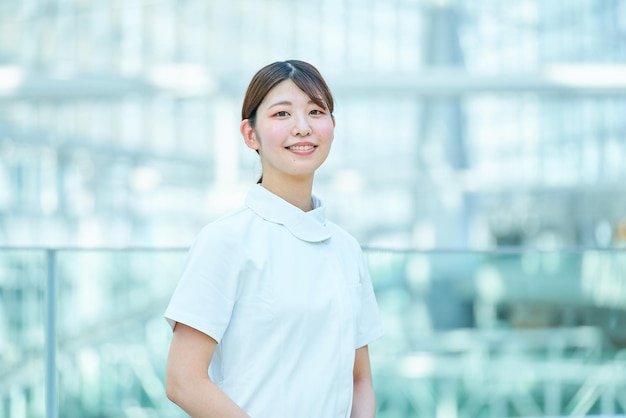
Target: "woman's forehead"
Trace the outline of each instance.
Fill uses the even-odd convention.
[[[307,92],[302,89],[291,79],[287,79],[282,81],[272,88],[267,94],[261,104],[264,107],[272,107],[278,105],[293,105],[295,101],[302,102],[306,101],[307,104],[322,104],[326,107],[326,103],[321,94],[317,92],[316,97],[312,97]]]

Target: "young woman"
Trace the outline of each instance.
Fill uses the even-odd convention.
[[[260,181],[251,188],[243,207],[209,224],[201,231],[188,256],[182,277],[164,315],[174,330],[167,364],[166,383],[167,396],[193,417],[314,418],[374,417],[375,402],[367,344],[384,332],[363,254],[356,240],[339,227],[326,219],[321,201],[312,194],[314,174],[329,154],[334,134],[333,97],[318,70],[306,62],[293,60],[273,63],[261,69],[251,80],[243,103],[241,131],[245,144],[259,154],[263,171]]]

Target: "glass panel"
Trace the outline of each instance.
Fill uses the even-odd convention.
[[[37,250],[0,249],[0,416],[8,418],[36,418],[43,417],[45,413],[45,381],[44,356],[45,325],[44,316],[45,309],[46,265],[46,252]]]
[[[386,325],[386,336],[370,346],[380,417],[456,416],[461,417],[504,417],[613,414],[626,412],[623,396],[626,386],[623,372],[626,358],[626,252],[588,251],[584,252],[416,253],[390,252],[370,250],[368,256],[379,303]]]
[[[626,373],[626,251],[494,252],[437,251],[427,252],[388,251],[370,248],[365,251],[387,334],[369,346],[380,417],[406,418],[422,416],[493,417],[517,417],[571,415],[609,415],[626,413]],[[102,417],[137,416],[162,417],[182,417],[186,416],[165,397],[164,374],[171,333],[162,316],[180,274],[186,252],[182,250],[161,251],[65,250],[56,252],[57,356],[59,416]],[[1,249],[0,254],[0,408],[3,417],[44,417],[45,404],[45,281],[47,268],[45,251]]]
[[[102,417],[138,416],[153,417],[176,417],[185,415],[165,397],[164,382],[165,365],[171,333],[163,318],[163,313],[175,286],[183,263],[185,251],[63,251],[58,254],[58,324],[59,416]]]

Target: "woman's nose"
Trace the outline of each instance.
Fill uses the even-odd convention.
[[[306,118],[307,117],[299,117],[296,121],[292,132],[293,136],[307,136],[311,134],[312,132],[311,128]]]

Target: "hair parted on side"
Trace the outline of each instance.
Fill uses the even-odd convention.
[[[314,66],[306,62],[298,60],[287,60],[285,61],[278,61],[267,65],[259,70],[253,77],[248,86],[242,106],[242,120],[248,120],[252,128],[254,128],[258,108],[270,91],[281,82],[289,79],[308,96],[314,102],[321,107],[327,109],[332,116],[334,109],[334,100],[329,88],[321,74]],[[256,183],[262,183],[263,177],[262,174]]]
[[[257,109],[271,89],[281,82],[288,79],[292,80],[296,86],[304,92],[318,105],[329,110],[331,116],[334,109],[334,101],[330,90],[320,72],[312,65],[306,62],[298,60],[288,60],[275,62],[260,69],[252,78],[246,92],[242,107],[242,120],[248,119],[254,128]]]

